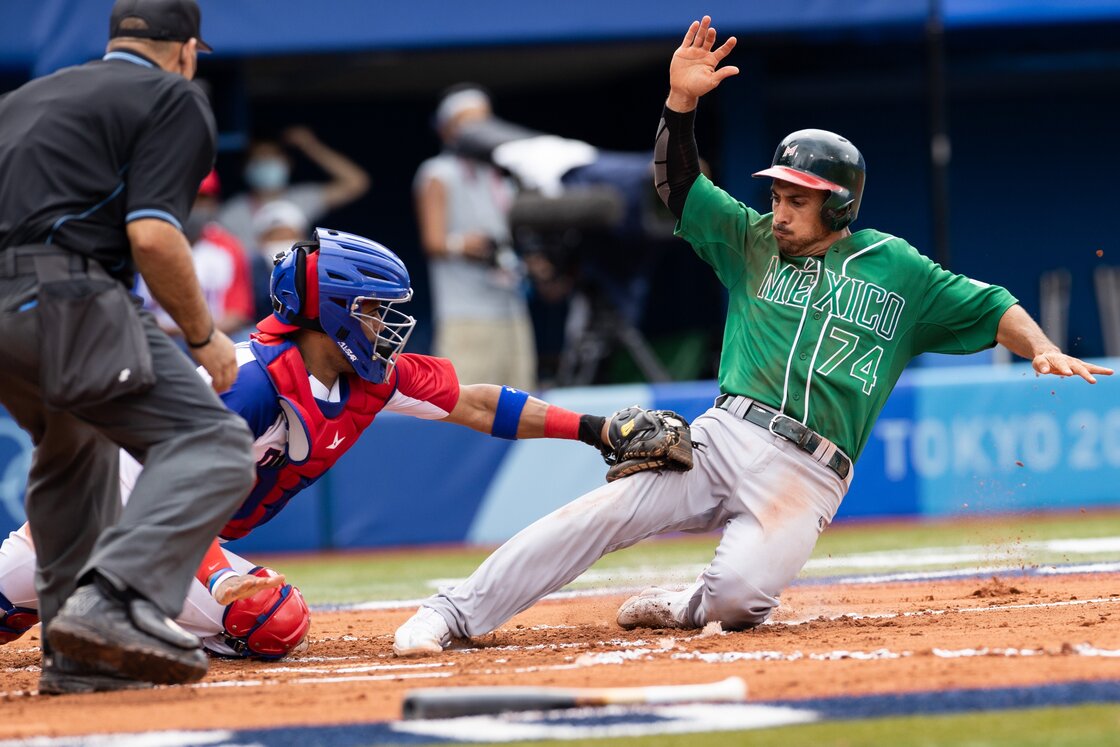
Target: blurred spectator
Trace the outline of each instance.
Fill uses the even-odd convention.
[[[370,182],[367,172],[345,156],[322,143],[308,127],[299,126],[284,130],[280,141],[264,139],[254,141],[249,147],[244,175],[249,191],[232,198],[222,207],[219,221],[247,247],[254,243],[253,219],[256,214],[265,204],[281,199],[295,204],[303,213],[308,223],[314,223],[328,212],[356,200],[368,191]],[[284,145],[294,147],[331,177],[330,182],[289,184],[292,161]]]
[[[453,361],[464,384],[496,381],[525,390],[536,387],[536,354],[533,332],[524,295],[522,268],[513,250],[507,216],[515,194],[514,184],[491,164],[457,155],[449,149],[463,123],[487,119],[492,115],[489,96],[476,86],[464,85],[450,90],[440,101],[435,116],[435,125],[445,150],[422,163],[413,182],[422,247],[429,260],[435,323],[434,353]]]
[[[255,319],[261,319],[272,313],[270,293],[270,281],[276,255],[288,251],[294,242],[308,239],[310,234],[310,224],[304,212],[294,203],[282,199],[265,204],[255,215],[252,224],[253,239],[250,245],[249,259],[253,282],[253,298],[255,310]]]
[[[212,170],[201,183],[190,213],[183,225],[183,230],[192,248],[192,257],[198,279],[216,328],[232,337],[255,321],[249,265],[244,249],[236,237],[215,221],[219,210],[220,184],[216,172]],[[179,337],[182,333],[170,316],[153,300],[142,279],[137,284],[137,292],[155,315],[160,325],[168,334]]]
[[[540,355],[539,376],[552,377],[558,386],[611,382],[617,362],[634,362],[643,381],[663,381],[692,375],[693,369],[669,371],[642,332],[648,296],[663,257],[679,240],[673,237],[675,218],[662,204],[653,183],[653,151],[629,152],[603,150],[586,142],[534,130],[491,116],[462,121],[447,149],[464,158],[484,161],[512,177],[520,188],[507,217],[518,253],[525,259],[536,292],[533,309]],[[563,340],[559,353],[551,356],[549,340]],[[708,337],[707,327],[695,326],[696,335]],[[657,318],[658,328],[664,329],[668,320]],[[566,318],[560,314],[562,304],[566,309]]]

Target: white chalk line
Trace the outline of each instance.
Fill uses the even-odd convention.
[[[627,640],[619,638],[595,643],[578,642],[453,649],[447,653],[456,655],[456,662],[464,662],[461,657],[483,653],[515,653],[547,650],[572,651],[573,655],[567,663],[513,668],[488,667],[474,670],[463,670],[458,674],[481,675],[497,675],[569,670],[593,666],[618,665],[631,661],[649,660],[662,657],[716,664],[744,661],[878,661],[910,657],[915,654],[910,651],[893,651],[883,648],[867,651],[840,650],[821,652],[742,651],[736,652],[717,652],[681,651],[680,645],[703,639],[713,634],[699,634],[691,636],[668,636],[653,640],[642,638]],[[1014,610],[1100,604],[1120,604],[1120,597],[1077,600],[925,610],[897,613],[844,614],[826,619],[888,619],[902,617],[939,616],[955,612],[970,613],[992,613]],[[1120,651],[1094,648],[1088,644],[1079,644],[1059,652],[1040,650],[1035,654],[1092,656],[1110,658],[1120,657]],[[587,651],[577,654],[574,649],[615,646],[615,651]],[[797,626],[804,622],[776,622],[767,624]],[[411,665],[435,667],[450,662]],[[509,660],[498,659],[492,663],[499,664]],[[439,676],[448,676],[452,673],[438,673]],[[391,674],[381,679],[393,679]]]
[[[407,665],[364,665],[334,669],[326,668],[279,667],[271,672],[345,675],[361,672],[385,671],[389,673],[378,675],[312,677],[288,680],[299,684],[449,677],[451,672],[409,672],[404,670],[439,668],[452,663],[431,663]],[[884,619],[946,614],[952,612],[975,613],[1083,605],[1120,603],[1119,597],[1054,602],[916,611],[900,613],[854,613],[838,615],[827,619]],[[925,548],[904,553],[885,552],[867,553],[837,558],[811,560],[809,564],[834,562],[841,567],[854,558],[867,567],[889,562],[897,563],[900,558],[948,562],[970,556],[972,549],[954,554],[945,548]],[[828,582],[841,585],[923,580],[982,575],[998,570],[990,567],[921,573],[901,573],[833,579]],[[1120,537],[1022,543],[1016,547],[1071,554],[1109,552],[1120,548]],[[1108,573],[1120,571],[1120,562],[1044,567],[1036,570],[1039,575],[1060,575],[1080,573]],[[329,608],[337,610],[376,610],[418,606],[423,599],[365,603]],[[607,595],[640,590],[645,586],[628,589],[591,589],[563,591],[550,595],[547,599],[565,599]],[[191,684],[191,688],[261,686],[280,683],[260,680],[235,680]],[[588,644],[539,644],[527,647],[513,645],[486,649],[512,652],[583,647]],[[588,571],[580,579],[612,578],[630,573],[616,569],[602,572]],[[575,668],[583,663],[524,668],[515,671],[522,672]],[[292,661],[323,662],[340,659],[355,659],[361,657],[306,657]],[[771,621],[765,624],[795,626],[812,620]],[[344,635],[338,639],[347,641],[372,640],[378,637],[363,637]],[[5,673],[39,670],[37,666],[4,669]],[[572,628],[576,626],[534,626],[531,630]],[[743,657],[766,656],[766,652],[737,652]],[[657,572],[662,578],[673,573],[673,569],[660,568]],[[459,649],[456,653],[473,653],[481,649]],[[0,695],[20,695],[23,691],[9,691]],[[1016,564],[1001,570],[1012,570],[1022,568]],[[1115,654],[1105,652],[1094,655],[1111,657]]]
[[[448,678],[454,676],[456,672],[445,672],[401,673],[378,675],[354,676],[337,676],[296,678],[285,680],[246,680],[242,679],[195,683],[184,687],[202,689],[232,687],[263,687],[295,684],[302,685],[347,683],[356,682],[392,681],[410,679]]]
[[[1010,564],[959,569],[922,572],[904,572],[888,574],[825,578],[803,578],[795,581],[795,585],[801,587],[817,585],[834,586],[945,580],[985,576],[1006,572],[1023,572],[1022,564]],[[426,597],[420,599],[375,601],[341,605],[312,605],[312,611],[386,611],[415,608],[426,602]],[[1040,567],[1032,570],[1032,575],[1048,576],[1055,575],[1102,574],[1120,572],[1120,562]],[[560,591],[546,596],[544,600],[554,601],[619,595],[643,591],[648,585],[633,586],[619,586]],[[672,569],[663,569],[660,578],[664,580],[673,574]],[[693,577],[698,569],[690,568]],[[666,588],[672,588],[671,584],[661,584]],[[344,640],[360,640],[353,636]]]
[[[83,747],[182,747],[186,746],[195,747],[212,744],[220,747],[234,745],[241,747],[259,747],[255,744],[236,741],[236,732],[225,730],[191,731],[184,730],[137,733],[96,734],[62,737],[33,737],[0,741],[0,747],[72,747],[79,744]]]
[[[562,723],[549,723],[548,714],[535,713],[464,717],[452,719],[403,721],[392,724],[393,731],[429,737],[494,742],[618,738],[720,731],[735,731],[770,728],[815,722],[821,717],[815,711],[784,706],[771,706],[751,704],[691,704],[674,706],[611,706],[588,709],[564,710]],[[657,717],[644,723],[620,723],[626,717],[633,717],[635,711],[646,712]],[[594,719],[596,723],[580,724],[581,719]]]
[[[689,659],[706,663],[727,663],[737,661],[796,661],[802,659],[829,661],[874,661],[912,656],[912,651],[893,652],[883,648],[868,652],[853,651],[811,652],[746,651],[742,652],[683,652],[675,650],[678,643],[709,637],[710,633],[692,636],[659,638],[657,649],[644,647],[650,642],[641,638],[631,641],[616,639],[596,644],[580,643],[536,644],[529,646],[508,645],[499,647],[454,649],[447,654],[475,654],[481,652],[521,652],[586,648],[597,645],[622,647],[620,651],[586,652],[563,664],[501,669],[490,668],[471,671],[445,671],[463,660],[403,664],[381,664],[357,666],[298,667],[284,666],[268,669],[272,672],[327,675],[320,677],[300,677],[285,681],[240,679],[197,683],[187,686],[201,689],[231,687],[261,687],[288,684],[304,685],[420,679],[440,679],[462,674],[496,675],[568,670],[592,666],[619,664],[635,660],[646,660],[667,655],[673,659]],[[888,619],[902,617],[936,616],[952,613],[994,613],[1014,610],[1077,606],[1095,604],[1120,604],[1120,596],[1079,600],[912,611],[899,613],[849,613],[826,619]],[[1090,657],[1120,658],[1120,650],[1097,649],[1087,644],[1079,644],[1059,653]],[[980,649],[986,653],[959,653],[958,656],[1007,655],[1012,649]],[[788,622],[777,621],[766,624],[796,626],[808,621]],[[0,697],[25,695],[24,691],[0,692]],[[937,654],[944,649],[934,649],[934,655],[943,658],[955,658],[949,653]],[[385,674],[357,675],[353,673],[381,671]]]
[[[1043,554],[1085,555],[1120,554],[1120,537],[1092,538],[1018,542],[1004,548],[974,545],[968,546],[919,548],[895,551],[878,551],[809,559],[804,567],[805,571],[856,569],[863,570],[904,567],[947,566],[965,563],[982,563],[986,566],[1005,568],[1021,567],[1021,563],[1009,563],[1008,558],[1019,560]],[[703,566],[691,564],[672,566],[642,566],[587,570],[576,581],[580,583],[609,584],[621,578],[632,585],[639,581],[652,582],[675,576],[694,576]],[[426,584],[432,589],[459,584],[464,578],[449,578],[430,579]],[[1110,569],[1120,569],[1120,563],[1110,565]]]
[[[978,564],[963,568],[925,571],[905,570],[881,574],[864,574],[838,577],[806,576],[795,581],[797,585],[827,584],[846,585],[920,581],[980,576],[993,573],[1029,571],[1038,575],[1064,575],[1120,572],[1120,562],[1105,561],[1074,564],[1036,564],[1029,562],[1029,556],[1044,553],[1071,555],[1095,555],[1120,552],[1120,537],[1090,538],[1019,542],[1002,551],[985,546],[935,547],[896,551],[880,551],[810,559],[805,567],[805,571],[869,570],[877,568],[911,568],[923,566],[947,566],[965,563]],[[691,564],[671,566],[638,566],[585,571],[574,583],[596,585],[591,588],[567,589],[549,595],[546,599],[560,600],[639,592],[652,585],[663,585],[668,578],[695,578],[703,566]],[[377,611],[419,607],[426,599],[376,601],[337,605],[316,605],[311,608],[320,611]],[[463,582],[464,578],[441,578],[428,581],[427,585],[434,589]]]
[[[1039,575],[1058,575],[1082,573],[1108,573],[1120,571],[1120,562],[1112,563],[1101,563],[1077,566],[1053,566],[1038,568]]]
[[[440,667],[453,666],[452,662],[434,662],[430,663],[408,664],[379,664],[352,666],[324,667],[311,667],[283,666],[269,667],[269,673],[345,673],[350,674],[362,672],[383,671],[398,671],[436,668]]]
[[[1065,655],[1073,654],[1087,657],[1120,658],[1120,650],[1102,649],[1086,644],[1075,644],[1075,645],[1054,650],[1042,648],[1025,649],[1007,648],[992,648],[949,650],[937,648],[932,649],[932,655],[941,658],[998,657],[1008,658],[1013,657],[1023,657]]]
[[[873,577],[854,577],[827,580],[828,585],[851,585],[903,581],[947,579],[961,577],[982,576],[1007,570],[1018,570],[1019,566],[965,569],[960,571],[934,572],[919,574],[896,574]],[[401,609],[415,609],[422,605],[428,598],[372,601],[347,604],[311,605],[312,612],[391,611]],[[643,585],[599,587],[586,589],[558,591],[544,597],[541,601],[558,601],[638,593],[650,587],[648,583]],[[1094,571],[1074,569],[1068,573],[1089,573]],[[817,580],[809,579],[797,585],[811,585]],[[668,570],[660,577],[662,581],[673,574]],[[660,583],[663,588],[672,589],[672,584]],[[692,569],[694,576],[697,569]]]
[[[852,576],[848,577],[802,579],[799,585],[827,584],[850,585],[938,580],[981,576],[1005,572],[1019,573],[1026,570],[1021,563],[981,566],[952,570],[945,570],[922,572],[901,572],[888,574]],[[1054,575],[1095,574],[1120,572],[1120,562],[1052,566],[1043,566],[1030,569],[1030,573],[1023,574],[1045,576]]]
[[[561,714],[542,712],[429,720],[402,721],[391,724],[390,728],[397,733],[453,741],[499,742],[633,737],[771,728],[817,721],[821,717],[814,711],[796,707],[749,704],[684,704],[664,706],[613,706],[566,710]],[[245,747],[264,747],[256,743],[241,742],[237,732],[222,730],[102,734],[77,737],[41,737],[0,741],[0,747],[69,747],[80,742],[85,747],[184,747],[188,745],[241,745]]]

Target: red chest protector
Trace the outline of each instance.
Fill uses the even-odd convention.
[[[260,334],[251,344],[255,357],[271,381],[288,422],[288,454],[277,467],[272,459],[267,466],[258,465],[256,483],[248,498],[220,533],[224,539],[237,539],[269,520],[297,493],[317,480],[349,449],[382,409],[394,391],[394,383],[374,385],[353,374],[346,375],[349,391],[344,409],[333,419],[324,415],[313,397],[305,365],[297,347],[282,338]]]

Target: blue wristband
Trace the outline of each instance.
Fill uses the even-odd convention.
[[[495,413],[491,434],[495,437],[512,440],[517,438],[517,434],[522,411],[530,395],[526,392],[506,386],[502,386]]]
[[[208,576],[208,590],[212,593],[218,582],[230,575],[238,575],[232,568],[227,566],[216,570]]]

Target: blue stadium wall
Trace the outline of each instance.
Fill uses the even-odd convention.
[[[733,60],[744,71],[703,101],[698,121],[702,154],[712,163],[718,184],[752,206],[765,206],[767,184],[749,175],[767,163],[779,138],[792,130],[814,125],[843,133],[861,146],[870,168],[859,225],[895,233],[938,260],[930,207],[924,26],[929,0],[789,0],[712,0],[702,3],[661,0],[524,4],[518,0],[383,2],[332,0],[311,4],[294,0],[202,0],[205,35],[218,50],[202,62],[201,72],[214,88],[224,147],[217,163],[227,195],[240,190],[241,146],[250,134],[301,122],[370,171],[375,186],[367,196],[325,218],[326,225],[376,237],[401,255],[414,273],[414,313],[422,322],[410,344],[419,353],[430,348],[429,290],[414,220],[410,182],[419,163],[439,148],[429,123],[437,89],[461,73],[436,53],[474,54],[504,69],[507,57],[528,46],[555,51],[551,62],[569,75],[538,80],[529,76],[495,88],[496,112],[514,122],[619,150],[648,150],[665,91],[665,65],[686,21],[700,12],[711,12],[723,33],[737,33],[741,39]],[[1072,352],[1086,357],[1116,353],[1105,348],[1093,272],[1120,256],[1108,205],[1120,165],[1113,121],[1101,107],[1120,85],[1120,0],[942,0],[946,31],[948,125],[953,147],[949,176],[950,269],[1008,287],[1032,314],[1040,315],[1039,275],[1062,266],[1072,274],[1068,340]],[[0,93],[36,75],[98,55],[104,46],[109,0],[5,0],[0,3]],[[421,88],[384,87],[347,96],[263,94],[252,85],[254,73],[270,60],[292,54],[304,64],[343,64],[354,55],[380,53],[398,60],[401,69],[429,66]],[[609,48],[657,44],[656,58],[631,69],[586,71],[586,58]],[[708,292],[703,278],[677,262],[670,269],[678,295]],[[642,326],[654,338],[667,321],[663,314]],[[303,163],[296,179],[321,179],[323,174]],[[395,67],[374,65],[369,75],[392,78]],[[319,69],[324,84],[339,71]]]
[[[857,466],[853,486],[839,512],[840,520],[858,518],[975,516],[991,513],[1076,509],[1120,505],[1120,381],[1104,378],[1094,387],[1081,381],[1036,377],[1026,364],[917,368],[907,372],[892,395]],[[602,483],[605,468],[596,452],[577,442],[541,441],[505,442],[455,426],[385,414],[327,476],[295,500],[274,521],[232,546],[243,552],[363,548],[441,543],[498,543],[541,516]],[[675,409],[691,419],[705,411],[718,391],[714,381],[556,390],[544,394],[550,401],[579,411],[606,412],[630,404]],[[22,496],[30,450],[29,439],[5,415],[0,420],[0,530],[14,529],[23,519]]]

